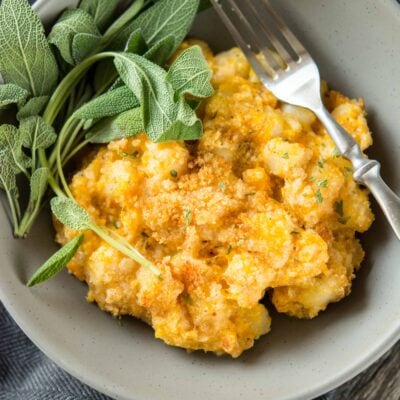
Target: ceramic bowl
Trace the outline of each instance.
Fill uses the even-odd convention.
[[[362,237],[368,255],[354,283],[352,294],[342,302],[332,305],[316,319],[309,321],[296,320],[272,311],[272,332],[259,340],[253,348],[237,359],[196,352],[188,353],[182,349],[169,347],[154,338],[152,329],[134,318],[124,318],[122,326],[112,317],[85,301],[86,287],[64,271],[54,279],[30,290],[24,285],[30,275],[56,248],[53,239],[54,234],[48,211],[44,212],[28,239],[19,241],[12,239],[6,214],[0,209],[0,297],[10,313],[33,342],[60,366],[85,383],[117,399],[134,400],[184,400],[225,399],[280,400],[307,399],[321,394],[355,376],[390,348],[400,337],[400,244],[377,208],[377,218],[369,233]],[[331,86],[350,96],[365,98],[375,142],[369,155],[382,161],[384,175],[390,185],[400,193],[400,125],[400,52],[398,48],[400,33],[400,6],[393,0],[306,0],[274,0],[274,4],[308,48],[321,68],[321,73]],[[214,50],[226,49],[233,43],[214,13],[209,11],[198,17],[192,35],[208,40]],[[65,6],[75,1],[38,1],[36,8],[47,23]]]

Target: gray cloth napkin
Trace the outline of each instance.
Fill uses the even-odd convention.
[[[79,381],[60,368],[43,354],[28,338],[20,329],[0,302],[0,400],[111,400],[110,398],[97,392]],[[330,400],[334,394],[330,393],[315,400]]]
[[[109,398],[88,387],[69,375],[50,360],[27,338],[0,303],[0,400],[108,400]]]

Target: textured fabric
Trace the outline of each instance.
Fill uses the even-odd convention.
[[[43,354],[23,333],[9,315],[2,304],[0,302],[0,400],[107,400],[109,398],[82,384],[58,367]]]

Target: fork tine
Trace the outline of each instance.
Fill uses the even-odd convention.
[[[245,39],[242,34],[235,25],[232,21],[230,15],[234,15],[238,19],[238,14],[234,12],[237,8],[234,3],[233,8],[230,0],[230,6],[228,6],[227,1],[220,2],[219,0],[211,0],[215,7],[215,9],[234,38],[242,50],[255,72],[260,78],[264,84],[269,85],[272,81],[272,79],[276,79],[277,75],[276,71],[273,68],[269,67],[270,72],[271,76],[268,75],[265,68],[257,57],[253,50],[251,46]]]
[[[249,43],[254,53],[261,53],[265,60],[269,66],[274,72],[275,75],[281,68],[277,61],[268,50],[265,43],[263,43],[262,38],[258,35],[257,35],[249,21],[244,14],[239,6],[237,1],[233,0],[226,0],[226,2],[230,4],[231,8],[237,15],[243,25],[247,28],[246,30],[247,36],[251,38]]]
[[[259,1],[248,1],[247,3],[253,12],[254,17],[258,26],[259,30],[263,32],[265,36],[270,42],[273,48],[286,65],[288,68],[291,61],[295,61],[286,49],[282,44],[279,39],[262,19],[261,14],[259,7],[260,4]]]
[[[296,54],[298,58],[297,62],[299,62],[303,56],[307,55],[308,53],[307,51],[301,43],[296,37],[283,20],[275,11],[272,6],[269,0],[260,0],[264,5],[264,7],[267,11],[277,26],[278,29],[288,44]]]

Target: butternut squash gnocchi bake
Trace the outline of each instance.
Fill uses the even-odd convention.
[[[373,220],[367,192],[353,181],[351,164],[340,156],[324,128],[310,111],[281,103],[259,83],[242,53],[236,48],[214,56],[205,43],[192,40],[184,43],[180,49],[199,43],[214,73],[213,82],[215,93],[199,110],[204,126],[204,137],[196,142],[171,142],[154,144],[142,134],[113,142],[98,149],[72,178],[70,188],[77,202],[87,210],[95,223],[109,228],[125,238],[162,271],[162,279],[111,247],[90,231],[86,232],[83,244],[68,266],[69,271],[89,286],[87,299],[115,316],[132,315],[153,326],[156,337],[171,345],[193,350],[203,350],[237,357],[271,329],[271,319],[262,300],[267,296],[278,311],[299,318],[313,318],[330,303],[338,301],[350,293],[352,281],[365,255],[355,233],[367,231]],[[324,86],[322,90],[327,107],[339,123],[349,131],[365,151],[372,143],[362,100],[352,100]],[[58,243],[65,244],[78,233],[56,222]]]

